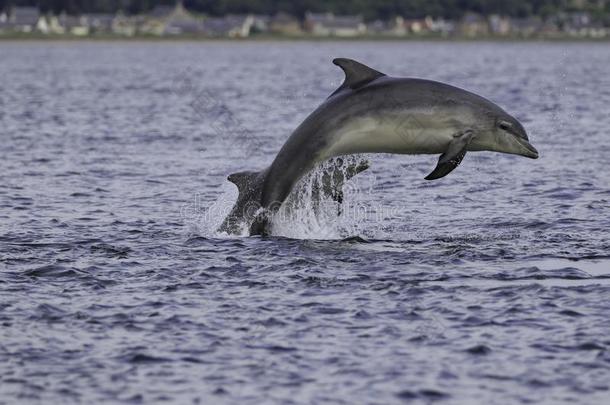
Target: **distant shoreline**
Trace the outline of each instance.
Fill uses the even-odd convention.
[[[145,35],[126,36],[112,35],[98,35],[76,36],[39,34],[0,34],[0,42],[34,41],[65,42],[356,42],[360,41],[365,42],[480,42],[549,42],[592,43],[605,43],[610,42],[610,37],[596,38],[587,37],[559,36],[553,37],[485,36],[470,37],[456,36],[452,37],[428,35],[399,37],[395,36],[389,36],[369,35],[349,37],[325,36],[315,36],[255,35],[243,38],[217,37],[210,37],[190,35],[161,36]]]

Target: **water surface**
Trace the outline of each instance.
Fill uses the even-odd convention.
[[[350,42],[74,43],[0,43],[0,366],[0,403],[118,402],[135,403],[431,403],[602,403],[610,394],[610,180],[608,160],[610,153],[610,49],[606,44]],[[487,152],[469,153],[459,168],[435,183],[422,180],[436,165],[436,156],[370,156],[372,167],[348,184],[343,217],[314,218],[306,210],[277,228],[275,237],[227,237],[214,231],[237,193],[225,177],[235,171],[261,169],[268,165],[293,129],[342,82],[342,72],[329,62],[336,56],[356,58],[387,74],[430,78],[466,88],[497,102],[523,122],[542,157],[536,160]]]

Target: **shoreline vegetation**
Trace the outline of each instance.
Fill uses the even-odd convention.
[[[244,37],[208,37],[188,34],[168,36],[144,35],[127,36],[108,34],[100,34],[84,36],[77,36],[54,34],[11,33],[0,35],[0,43],[5,42],[97,42],[207,42],[323,42],[452,42],[487,42],[508,43],[512,42],[587,43],[610,43],[610,37],[604,37],[594,38],[590,37],[558,36],[549,37],[497,36],[481,36],[475,37],[428,35],[397,37],[389,35],[367,35],[347,37],[323,37],[303,35],[296,36],[261,34]]]
[[[208,14],[194,3],[178,0],[172,5],[158,5],[132,15],[120,9],[108,13],[75,11],[72,15],[62,8],[58,11],[31,6],[16,6],[0,7],[0,40],[33,40],[184,41],[248,40],[257,41],[476,41],[512,42],[517,41],[564,41],[575,42],[586,41],[605,42],[610,39],[610,4],[606,7],[596,3],[584,3],[578,8],[547,8],[545,13],[535,14],[533,9],[521,14],[514,10],[499,14],[494,8],[473,10],[466,8],[458,15],[449,12],[450,8],[447,4],[432,14],[416,16],[407,12],[400,14],[399,10],[375,19],[365,18],[363,14],[336,14],[332,11],[290,13],[274,10],[259,15],[247,8],[240,9],[241,14]]]

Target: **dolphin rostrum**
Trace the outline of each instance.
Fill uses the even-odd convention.
[[[435,169],[424,178],[430,181],[444,177],[458,166],[468,151],[494,151],[537,159],[539,153],[529,142],[525,129],[517,120],[491,101],[465,90],[438,82],[420,79],[391,77],[353,60],[338,57],[332,61],[345,72],[345,82],[296,128],[268,168],[257,172],[240,172],[229,175],[228,180],[234,183],[239,191],[238,200],[219,230],[230,233],[237,233],[240,226],[245,223],[250,226],[250,234],[269,234],[270,218],[285,201],[299,180],[318,164],[334,158],[340,167],[343,162],[339,156],[363,153],[441,154]],[[336,173],[325,173],[329,181],[320,186],[323,193],[337,196],[344,181],[368,167],[368,163],[344,163],[343,176],[337,177]]]

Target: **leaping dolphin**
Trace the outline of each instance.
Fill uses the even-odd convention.
[[[538,159],[538,152],[529,142],[525,129],[517,120],[491,101],[465,90],[446,84],[429,80],[391,77],[353,60],[338,57],[332,61],[345,72],[344,82],[313,112],[296,128],[269,167],[261,171],[240,172],[229,175],[228,180],[234,183],[239,191],[238,200],[219,230],[237,234],[240,224],[249,223],[251,235],[270,233],[270,218],[285,201],[299,180],[318,164],[338,156],[363,153],[441,154],[436,167],[425,179],[432,180],[444,177],[458,166],[468,151],[494,151]],[[344,180],[367,168],[369,164],[355,164],[348,167],[344,177],[338,178],[332,172],[328,177],[335,180],[322,186],[323,190],[334,187],[340,190]]]

